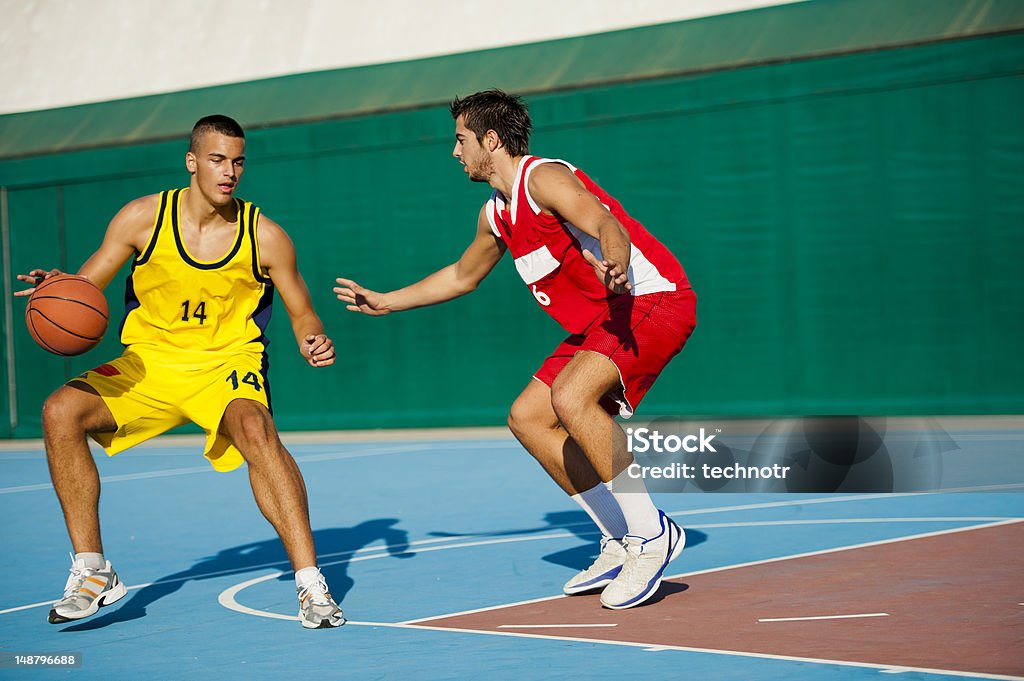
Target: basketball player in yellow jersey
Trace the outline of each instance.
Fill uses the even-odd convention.
[[[286,233],[251,204],[233,197],[244,168],[245,135],[236,121],[224,116],[208,116],[195,123],[185,164],[191,176],[189,187],[133,200],[112,219],[101,246],[77,272],[103,289],[128,260],[134,257],[121,336],[125,353],[59,388],[43,405],[43,427],[48,464],[75,553],[64,594],[49,613],[49,621],[56,624],[84,618],[124,596],[127,590],[103,554],[98,516],[99,476],[86,439],[91,436],[112,455],[191,420],[206,431],[205,455],[218,471],[229,471],[247,462],[252,490],[259,508],[278,533],[295,572],[301,624],[308,628],[337,627],[346,622],[317,567],[304,482],[296,463],[280,441],[269,408],[264,360],[265,332],[275,288],[287,309],[301,354],[313,368],[333,365],[336,352],[313,308],[307,287],[297,269],[295,250]],[[34,270],[17,278],[34,286],[60,271]]]

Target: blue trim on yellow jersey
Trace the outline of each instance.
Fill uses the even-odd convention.
[[[141,304],[136,295],[134,288],[134,281],[133,279],[136,268],[136,263],[133,263],[131,270],[127,278],[125,286],[124,303],[124,313],[118,331],[118,339],[122,337],[124,328],[130,314],[141,306]]]
[[[263,383],[264,391],[266,397],[268,410],[273,416],[273,409],[269,373],[269,356],[265,349],[262,353],[261,369],[260,371]]]
[[[272,306],[274,298],[274,289],[272,284],[267,284],[254,312],[251,317],[253,321],[261,331],[261,335],[255,340],[263,344],[264,348],[268,346],[270,341],[266,334],[272,314]]]
[[[234,245],[227,255],[218,262],[210,263],[201,263],[193,259],[187,252],[180,233],[178,202],[174,202],[172,209],[172,230],[178,251],[183,261],[187,264],[198,269],[207,270],[217,269],[228,263],[239,252],[245,231],[243,221],[244,212],[239,208],[240,200],[235,198],[238,223],[237,235]],[[179,194],[183,190],[178,190]]]
[[[143,253],[134,261],[133,266],[145,264],[151,256],[155,248],[160,230],[162,225],[169,195],[173,192],[169,190],[161,193],[161,203],[150,239]]]
[[[257,208],[254,204],[250,204],[248,226],[252,252],[252,268],[255,279],[260,282],[268,285],[272,285],[272,280],[262,274],[260,263],[257,239],[257,233],[258,221]]]

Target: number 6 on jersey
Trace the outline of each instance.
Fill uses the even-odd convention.
[[[533,294],[535,298],[541,305],[546,307],[551,304],[551,300],[549,296],[542,291],[538,290],[537,285],[533,284],[531,288]]]

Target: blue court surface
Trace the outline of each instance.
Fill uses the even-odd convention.
[[[164,438],[112,458],[96,453],[103,484],[101,515],[106,553],[130,591],[120,602],[77,624],[49,625],[46,620],[49,604],[59,596],[67,575],[69,543],[39,442],[8,443],[0,453],[4,589],[0,597],[0,654],[80,653],[82,663],[76,668],[0,667],[0,678],[159,679],[619,679],[623,678],[741,680],[1015,678],[1011,675],[948,674],[824,660],[582,640],[570,633],[509,628],[502,633],[419,628],[409,622],[556,596],[565,580],[593,560],[597,537],[583,512],[556,488],[509,434],[497,430],[407,435],[284,436],[304,474],[309,492],[311,516],[321,567],[351,623],[335,630],[304,630],[297,622],[293,580],[277,537],[254,504],[245,470],[219,475],[202,459],[195,437]],[[769,494],[657,494],[654,501],[688,529],[690,543],[668,574],[680,575],[782,557],[1024,519],[1024,493],[1009,490],[961,493],[817,495]],[[950,434],[1020,455],[1024,438],[1019,431],[993,434]],[[685,590],[627,614],[645,618],[689,597]],[[682,630],[701,627],[700,612],[670,624]],[[965,564],[987,561],[983,553],[962,556]],[[1024,582],[1015,598],[1024,612]]]

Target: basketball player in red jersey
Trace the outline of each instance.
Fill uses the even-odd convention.
[[[626,435],[612,417],[616,412],[627,419],[670,359],[680,351],[694,329],[696,297],[678,260],[615,200],[578,169],[566,161],[536,157],[527,153],[531,121],[522,100],[495,89],[456,99],[451,105],[456,141],[453,152],[472,181],[488,183],[494,190],[479,214],[475,238],[458,261],[409,286],[383,294],[341,277],[334,291],[349,310],[377,316],[443,302],[473,291],[508,249],[533,298],[571,334],[543,364],[513,404],[508,419],[509,428],[559,486],[587,511],[602,532],[601,551],[594,564],[567,582],[563,590],[569,595],[600,589],[603,606],[619,610],[639,605],[655,594],[668,564],[681,553],[686,538],[681,528],[656,507],[637,480],[629,480]]]

